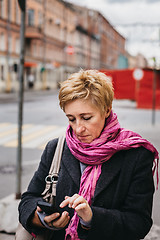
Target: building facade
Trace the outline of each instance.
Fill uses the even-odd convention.
[[[101,34],[100,32],[101,40],[101,46],[100,55],[101,53],[100,62],[100,68],[103,69],[117,69],[118,67],[118,62],[119,56],[123,56],[126,57],[125,44],[125,38],[116,31],[106,18],[105,18],[100,14],[99,13],[101,25]]]
[[[4,91],[9,92],[11,89],[11,84],[12,84],[16,87],[18,83],[16,75],[17,75],[16,69],[13,69],[14,67],[16,68],[17,66],[16,64],[19,58],[20,49],[19,44],[20,46],[20,36],[19,32],[20,28],[20,10],[17,1],[15,0],[10,1],[6,0],[7,1],[0,1],[0,91]]]
[[[125,56],[125,38],[119,34],[100,12],[59,0],[27,0],[25,42],[25,89],[43,89],[56,88],[60,81],[64,80],[70,73],[77,71],[81,68],[86,69],[113,69],[118,67],[118,59],[120,55]],[[1,0],[0,3],[0,92],[7,91],[5,92],[16,91],[18,87],[18,71],[20,48],[20,31],[21,15],[17,0]]]
[[[140,54],[135,55],[137,56],[131,56],[129,53],[127,57],[128,59],[128,67],[129,69],[138,68],[148,68],[148,64],[147,60],[143,55],[139,53]]]

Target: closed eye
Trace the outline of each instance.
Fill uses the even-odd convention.
[[[89,117],[83,117],[84,121],[85,119],[86,121],[91,119],[93,117],[91,116]]]
[[[75,120],[75,118],[73,118],[68,120],[71,122],[74,122]]]

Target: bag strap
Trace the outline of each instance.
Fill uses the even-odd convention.
[[[57,196],[56,195],[56,185],[58,181],[58,177],[60,166],[61,160],[63,149],[65,138],[65,136],[60,136],[58,139],[58,141],[56,149],[54,155],[49,172],[45,179],[46,183],[45,189],[42,194],[43,198],[46,200],[52,201],[53,197]],[[50,191],[51,189],[52,186],[52,191]]]
[[[58,141],[55,153],[53,159],[49,172],[49,175],[53,176],[53,175],[57,176],[56,175],[58,176],[59,171],[60,167],[62,152],[65,138],[64,136],[60,136],[58,140]]]

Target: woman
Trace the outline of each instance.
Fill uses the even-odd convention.
[[[56,139],[49,142],[44,150],[39,167],[30,183],[27,191],[23,194],[21,202],[19,206],[20,220],[23,226],[29,231],[37,234],[45,228],[51,229],[51,239],[57,240],[68,239],[82,239],[121,240],[136,240],[144,238],[149,231],[152,225],[152,221],[151,217],[154,188],[152,169],[153,162],[158,158],[158,152],[147,140],[143,139],[137,134],[121,128],[116,115],[112,110],[113,92],[113,87],[106,75],[95,70],[82,71],[79,72],[71,75],[67,80],[62,83],[59,95],[60,106],[65,113],[69,121],[69,125],[66,132],[66,141],[63,152],[57,187],[56,204],[62,210],[62,214],[56,213],[39,218],[41,210],[37,205],[37,201],[41,199],[41,195],[45,186],[45,178],[48,174],[51,163],[57,143]]]

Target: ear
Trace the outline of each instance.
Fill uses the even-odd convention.
[[[108,107],[108,108],[105,115],[106,118],[109,117],[110,114],[112,109],[112,106]]]

